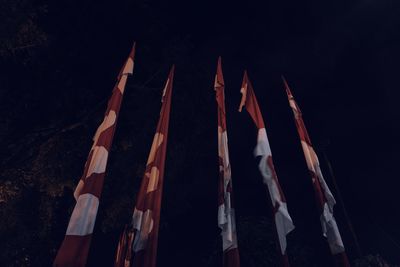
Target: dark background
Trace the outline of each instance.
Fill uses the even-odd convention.
[[[398,99],[398,63],[400,59],[400,2],[387,0],[285,1],[244,1],[240,3],[211,1],[159,2],[143,0],[93,1],[0,0],[0,260],[0,266],[50,266],[64,235],[74,204],[72,193],[82,171],[94,132],[100,122],[117,75],[134,41],[137,45],[134,75],[129,78],[114,140],[89,258],[88,266],[111,266],[118,238],[124,225],[129,221],[159,115],[161,91],[171,64],[176,64],[159,241],[158,266],[221,266],[221,244],[217,222],[217,118],[213,87],[217,58],[221,54],[226,86],[227,121],[242,266],[277,266],[268,200],[252,152],[256,142],[256,130],[248,114],[236,112],[241,98],[239,91],[244,68],[248,70],[264,116],[276,168],[296,229],[288,237],[288,249],[292,266],[332,266],[328,247],[322,236],[311,184],[292,116],[280,77],[285,75],[303,112],[305,122],[320,159],[325,177],[332,191],[337,195],[321,151],[325,150],[332,164],[344,201],[362,250],[360,256],[344,219],[342,206],[336,205],[336,216],[349,257],[355,266],[372,266],[375,254],[394,264],[400,264],[399,196],[398,151],[399,146]]]

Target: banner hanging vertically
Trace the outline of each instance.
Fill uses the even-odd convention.
[[[323,234],[327,239],[331,253],[334,257],[335,261],[338,266],[348,267],[350,266],[336,221],[333,214],[333,208],[336,203],[335,199],[323,177],[318,158],[314,150],[309,136],[303,120],[301,111],[295,100],[285,79],[282,77],[286,91],[290,107],[291,107],[294,115],[295,122],[300,139],[307,166],[311,176],[315,194],[316,201],[320,212],[320,220]]]
[[[109,153],[112,143],[119,112],[128,75],[133,73],[135,52],[135,44],[118,76],[116,84],[109,99],[103,122],[99,126],[93,139],[93,144],[86,162],[83,174],[74,193],[76,203],[69,222],[65,237],[59,249],[53,265],[56,267],[82,267],[86,265],[87,258],[98,209]]]
[[[219,57],[214,87],[216,94],[216,98],[218,114],[218,145],[219,167],[219,173],[218,208],[218,224],[222,231],[221,232],[223,244],[223,267],[239,267],[240,265],[239,255],[236,231],[235,217],[235,213],[233,199],[233,194],[231,174],[231,167],[229,159],[229,155],[226,123],[225,102],[224,88],[225,88],[221,64],[221,59]]]
[[[263,181],[267,186],[272,206],[274,223],[277,235],[277,240],[279,247],[279,251],[281,258],[281,265],[287,267],[289,263],[286,251],[287,244],[286,235],[294,229],[294,226],[291,218],[288,212],[286,201],[277,176],[273,163],[271,150],[264,122],[253,88],[246,71],[245,70],[241,89],[242,97],[239,109],[240,113],[244,106],[253,120],[258,130],[257,143],[254,152],[254,157],[261,157],[259,164],[259,170],[263,178]]]
[[[156,267],[158,235],[163,187],[165,165],[168,135],[172,88],[174,73],[174,65],[171,69],[162,94],[162,105],[159,120],[148,158],[144,175],[141,184],[140,190],[137,196],[136,204],[134,210],[131,225],[125,228],[118,245],[114,267],[126,267],[130,266],[139,267]]]

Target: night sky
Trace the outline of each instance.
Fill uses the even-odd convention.
[[[90,140],[99,122],[118,73],[134,41],[137,45],[134,75],[129,77],[112,150],[89,259],[89,267],[112,262],[119,233],[129,220],[159,115],[161,92],[171,64],[176,64],[173,92],[158,253],[158,266],[221,266],[212,259],[208,265],[195,260],[206,255],[221,255],[217,217],[218,160],[217,155],[217,109],[213,87],[218,55],[222,57],[222,65],[225,81],[227,124],[242,265],[246,267],[246,246],[251,240],[241,240],[241,228],[248,227],[247,223],[271,220],[268,200],[253,154],[256,138],[256,129],[247,112],[238,113],[243,72],[247,68],[265,121],[277,173],[287,200],[289,210],[296,228],[288,237],[289,255],[303,243],[314,261],[312,266],[331,266],[328,247],[322,236],[313,190],[297,132],[280,75],[285,76],[302,111],[304,120],[321,163],[325,178],[333,193],[337,195],[322,150],[326,153],[332,165],[347,211],[355,229],[363,254],[379,254],[391,263],[400,264],[400,236],[398,155],[400,131],[398,115],[400,44],[400,2],[387,0],[269,1],[243,1],[239,3],[210,1],[187,1],[180,3],[171,1],[125,0],[107,1],[77,0],[41,1],[33,5],[45,5],[47,11],[38,18],[38,23],[50,37],[48,45],[42,48],[36,68],[10,64],[1,80],[10,93],[0,92],[3,117],[18,113],[1,143],[6,144],[5,157],[12,141],[23,139],[36,129],[54,125],[65,127],[73,123],[84,122],[85,128],[61,138],[73,146],[77,137],[82,145],[74,147],[68,159],[58,158],[50,164],[73,166],[73,176],[63,178],[75,184],[78,180],[91,145]],[[73,204],[72,190],[67,190],[62,198],[65,206],[54,224],[55,231],[51,237],[58,245],[62,241]],[[359,257],[344,217],[342,207],[336,204],[335,214],[350,260]],[[121,191],[126,203],[123,215],[117,218],[107,218],[107,210],[119,204],[114,195]],[[130,148],[120,153],[118,148],[125,144]],[[115,225],[108,232],[107,224]]]

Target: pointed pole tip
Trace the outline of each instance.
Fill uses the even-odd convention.
[[[169,78],[172,78],[173,79],[175,71],[175,64],[172,64],[171,69],[170,67]]]
[[[287,82],[284,76],[285,75],[281,75],[282,80],[284,84],[284,88],[289,98],[291,98],[289,97],[293,98],[293,95]]]
[[[281,78],[284,84],[285,88],[288,88],[288,85],[285,77],[283,76],[285,75],[281,75]]]
[[[247,80],[247,75],[248,77],[247,73],[247,69],[244,69],[243,74],[243,79],[242,83],[246,81],[244,80]]]
[[[136,43],[134,40],[133,45],[131,49],[131,53],[130,51],[129,57],[133,60],[134,60],[136,47]]]

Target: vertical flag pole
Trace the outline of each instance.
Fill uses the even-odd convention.
[[[288,267],[289,263],[286,249],[287,245],[286,236],[289,233],[295,228],[288,211],[285,197],[280,185],[273,163],[272,154],[263,118],[257,100],[256,96],[249,78],[245,70],[241,90],[242,97],[238,112],[241,112],[244,106],[250,115],[258,130],[257,143],[254,152],[254,157],[261,157],[258,166],[263,179],[263,183],[266,185],[267,193],[269,197],[273,223],[275,230],[276,243],[281,262],[281,266]]]
[[[358,240],[357,236],[355,232],[349,216],[346,208],[345,207],[344,203],[338,184],[335,176],[333,170],[331,163],[327,155],[326,150],[324,147],[321,151],[323,155],[325,161],[328,167],[329,172],[332,179],[333,184],[335,188],[336,194],[341,207],[350,232],[351,232],[355,246],[358,256],[359,257],[363,256],[362,255],[362,251],[360,246]]]
[[[222,242],[223,248],[223,267],[240,267],[240,261],[237,238],[236,231],[235,213],[233,197],[233,192],[231,172],[231,167],[229,158],[229,154],[227,133],[226,120],[225,102],[224,87],[225,89],[220,56],[218,60],[217,72],[215,78],[214,88],[216,96],[218,119],[218,145],[219,167],[219,178],[218,201],[218,225],[221,229]]]
[[[135,205],[132,217],[131,225],[125,229],[126,235],[122,234],[117,251],[114,267],[125,267],[133,265],[135,267],[155,267],[157,258],[158,237],[162,197],[168,135],[171,104],[172,88],[174,73],[174,66],[172,66],[162,94],[162,103],[160,116],[148,158],[145,171]]]
[[[103,121],[98,128],[93,139],[93,144],[88,156],[83,173],[74,193],[76,204],[70,218],[65,237],[59,249],[53,264],[54,267],[84,267],[88,258],[89,250],[96,219],[106,171],[107,163],[112,144],[114,134],[126,84],[129,75],[133,74],[135,53],[135,43],[118,76],[116,84],[109,99]]]
[[[320,214],[320,219],[323,236],[327,238],[328,244],[336,265],[342,267],[348,267],[350,266],[345,249],[333,212],[334,206],[336,202],[334,197],[324,179],[323,176],[317,154],[315,152],[310,138],[303,120],[301,111],[295,100],[293,95],[283,75],[282,78],[287,95],[289,103],[293,113],[296,126],[304,155],[308,169],[310,173],[316,199]]]

